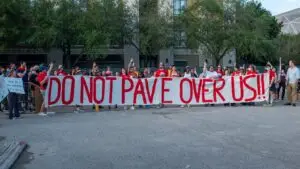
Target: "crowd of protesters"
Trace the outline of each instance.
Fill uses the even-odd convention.
[[[9,119],[19,118],[20,114],[19,111],[26,111],[33,109],[41,115],[46,115],[47,111],[43,103],[43,98],[45,95],[45,91],[47,87],[47,81],[49,76],[64,76],[68,75],[97,76],[116,76],[124,78],[140,78],[163,77],[169,77],[204,78],[217,79],[226,76],[232,76],[249,75],[261,73],[268,73],[270,77],[270,98],[266,105],[272,106],[274,100],[284,100],[286,88],[287,89],[288,101],[286,105],[296,106],[297,94],[299,91],[299,84],[300,74],[298,69],[295,65],[295,61],[289,61],[289,66],[288,70],[282,69],[278,73],[269,61],[265,67],[265,72],[259,72],[254,65],[240,66],[235,65],[233,68],[218,66],[216,68],[212,66],[207,67],[206,63],[204,64],[202,72],[198,74],[197,69],[187,66],[183,72],[178,70],[175,66],[166,66],[161,62],[157,70],[153,71],[149,68],[145,68],[141,71],[138,71],[133,60],[131,60],[127,69],[123,68],[119,72],[114,72],[108,67],[102,71],[96,63],[93,64],[91,69],[81,69],[77,66],[73,68],[69,73],[65,71],[62,65],[58,65],[54,71],[54,66],[52,63],[48,66],[42,65],[35,65],[28,68],[25,62],[21,62],[19,66],[13,63],[11,63],[8,67],[4,68],[5,67],[0,68],[0,75],[6,77],[22,78],[24,85],[25,94],[21,95],[10,92],[6,99],[4,100],[7,104],[4,103],[9,111]],[[74,112],[78,113],[82,111],[80,106],[76,106]],[[34,108],[28,105],[30,99],[33,104]],[[129,109],[134,109],[137,107],[133,104]],[[252,105],[255,103],[244,103],[244,105]],[[225,106],[230,106],[228,105],[236,106],[236,104],[225,104]],[[0,110],[2,111],[3,106],[0,106]],[[146,108],[151,107],[148,104]],[[113,107],[117,108],[117,104]],[[123,109],[127,109],[126,105]],[[187,105],[182,105],[183,107]],[[162,107],[163,105],[158,106]]]

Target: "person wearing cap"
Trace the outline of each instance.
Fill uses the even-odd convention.
[[[48,84],[48,79],[53,68],[53,63],[51,63],[48,70],[48,67],[44,66],[41,67],[41,72],[38,74],[37,79],[40,85],[40,89],[43,99],[44,100],[45,96],[46,89]],[[47,115],[47,110],[45,106],[45,104],[43,100],[43,102],[39,115],[43,116]]]

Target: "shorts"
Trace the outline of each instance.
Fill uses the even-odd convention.
[[[271,87],[270,88],[270,92],[276,92],[277,90],[276,91],[276,87],[275,83],[272,83]]]

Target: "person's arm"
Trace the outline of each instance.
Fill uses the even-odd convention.
[[[22,78],[26,75],[27,71],[27,66],[25,64],[25,71],[22,73],[18,73],[17,76],[21,78]]]
[[[272,70],[273,66],[268,60],[267,64],[269,64]]]
[[[53,68],[53,63],[50,63],[49,68],[47,72],[47,76],[49,76]]]
[[[290,69],[288,69],[286,75],[286,84],[288,84],[289,80],[289,76],[288,76],[290,72]]]
[[[299,81],[300,77],[300,72],[298,68],[297,67],[296,76]]]

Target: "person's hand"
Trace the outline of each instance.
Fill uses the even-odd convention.
[[[97,65],[97,63],[95,62],[93,62],[93,67],[96,67]]]
[[[53,67],[53,63],[49,63],[51,64],[49,66],[51,70]]]

